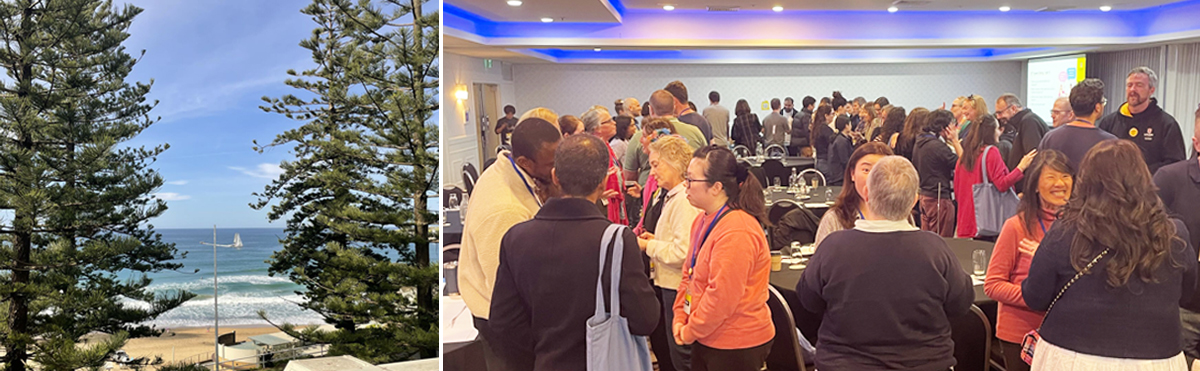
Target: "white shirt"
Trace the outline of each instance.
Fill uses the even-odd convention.
[[[682,182],[670,190],[667,195],[660,218],[657,222],[653,240],[648,241],[646,252],[654,266],[654,282],[656,286],[667,289],[678,290],[682,277],[682,267],[690,246],[691,227],[701,210],[691,205],[687,199],[685,186]]]

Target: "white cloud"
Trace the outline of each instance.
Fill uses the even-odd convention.
[[[179,193],[167,192],[161,192],[159,193],[153,193],[154,197],[166,201],[178,201],[187,200],[191,198],[191,196],[178,194]]]
[[[173,181],[165,182],[165,184],[172,185],[176,185],[180,186],[188,184],[188,181],[186,180],[180,180],[176,181]]]
[[[278,164],[272,163],[262,163],[257,166],[256,169],[247,169],[243,167],[228,167],[231,169],[253,177],[267,179],[276,179],[285,172]]]

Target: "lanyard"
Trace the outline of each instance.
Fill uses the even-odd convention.
[[[531,194],[537,203],[540,208],[542,204],[540,198],[536,194],[520,170],[515,163],[510,154],[508,157],[513,168],[520,178],[530,194]]]
[[[861,210],[858,210],[858,213],[859,219],[865,219],[865,218]]]
[[[728,212],[726,210],[728,205],[723,205],[718,211],[717,215],[709,225],[702,237],[698,242],[693,249],[691,263],[688,272],[689,278],[693,273],[695,264],[698,259],[698,255],[709,235],[715,226]]]
[[[1094,123],[1090,121],[1083,119],[1076,118],[1075,121],[1086,123],[1094,126]]]
[[[1040,217],[1039,219],[1039,223],[1043,232],[1043,239],[1045,236],[1046,232],[1046,228],[1044,224],[1044,222]]]

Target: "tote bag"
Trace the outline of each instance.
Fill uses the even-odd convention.
[[[984,150],[979,163],[982,173],[982,182],[972,186],[975,216],[977,228],[976,237],[998,236],[1005,221],[1016,213],[1020,201],[1014,190],[1010,188],[1005,191],[998,190],[990,180],[987,173],[987,155],[991,146],[987,146]]]
[[[587,371],[594,371],[653,371],[646,337],[636,336],[630,333],[627,319],[620,315],[619,285],[620,269],[623,252],[623,234],[625,226],[614,224],[606,229],[600,250],[599,267],[596,291],[596,301],[595,313],[587,322]],[[613,256],[610,268],[610,304],[611,314],[605,312],[602,281],[605,258],[609,244],[613,243]]]

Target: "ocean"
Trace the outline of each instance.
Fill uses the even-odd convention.
[[[267,259],[280,248],[279,239],[285,234],[282,229],[229,228],[217,230],[217,243],[231,244],[235,233],[239,233],[244,246],[240,249],[217,247],[218,273],[218,298],[220,325],[268,325],[256,313],[260,310],[265,311],[269,319],[277,324],[285,323],[302,324],[324,324],[322,318],[314,312],[303,309],[297,304],[304,299],[296,292],[305,290],[282,275],[269,276]],[[184,266],[176,271],[165,271],[149,274],[153,281],[148,290],[162,293],[182,289],[197,294],[195,298],[149,322],[159,328],[186,327],[204,327],[213,326],[213,247],[199,242],[213,242],[213,229],[157,229],[164,241],[175,243],[178,251],[188,253],[186,258],[179,260]],[[437,261],[439,248],[435,246],[431,250],[433,261]],[[128,302],[133,305],[145,305],[145,303]]]

